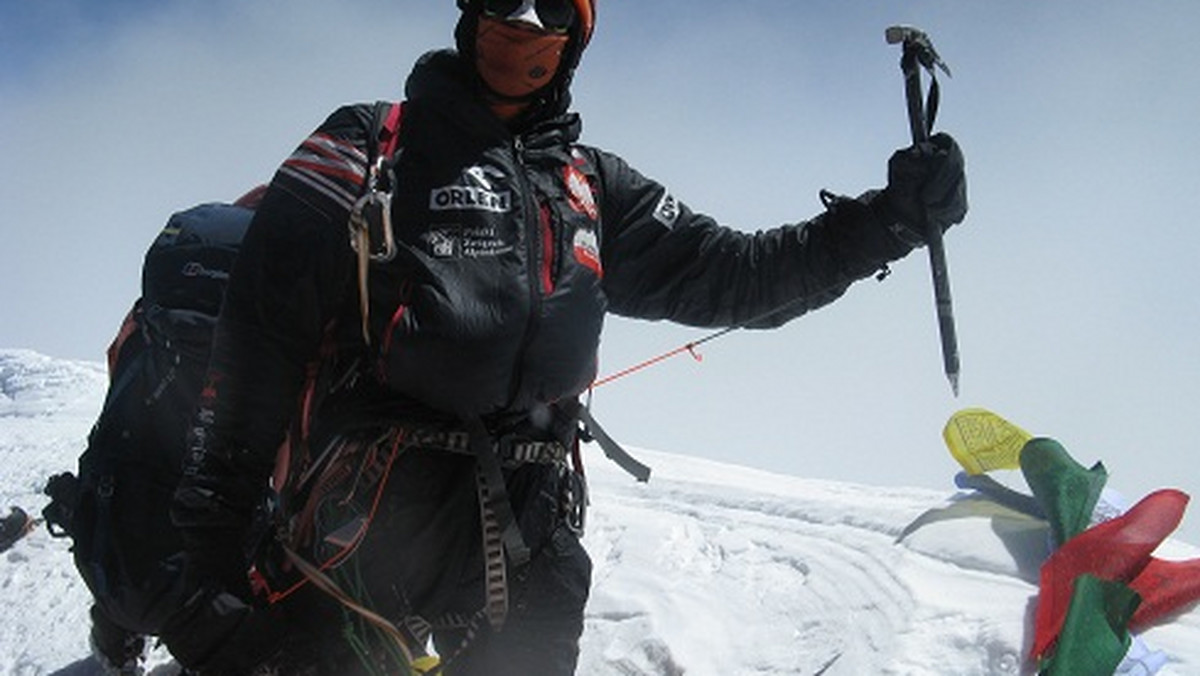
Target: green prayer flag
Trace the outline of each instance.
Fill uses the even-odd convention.
[[[1026,480],[1047,516],[1056,546],[1061,546],[1073,537],[1088,528],[1092,513],[1107,479],[1107,472],[1102,463],[1097,463],[1090,469],[1086,469],[1072,458],[1058,441],[1047,438],[1033,438],[1025,444],[1020,455],[1020,465]]]
[[[1085,573],[1076,578],[1067,615],[1053,654],[1043,662],[1039,674],[1043,676],[1093,676],[1113,674],[1132,645],[1127,625],[1141,600],[1137,593],[1123,583],[1107,581]]]

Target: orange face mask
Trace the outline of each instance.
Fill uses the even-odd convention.
[[[503,97],[520,99],[533,93],[550,82],[557,72],[568,41],[567,34],[551,33],[489,17],[480,17],[476,37],[476,66],[480,75],[489,88]]]

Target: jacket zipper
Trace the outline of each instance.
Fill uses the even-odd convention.
[[[511,379],[509,397],[510,404],[516,399],[520,389],[522,377],[522,370],[528,350],[538,326],[543,300],[540,269],[541,249],[541,240],[544,235],[541,223],[541,208],[534,193],[533,185],[526,172],[524,143],[519,136],[513,138],[513,149],[517,175],[523,200],[524,212],[527,216],[527,220],[536,220],[525,224],[526,230],[523,234],[526,240],[527,271],[530,305],[526,328],[517,355]]]
[[[551,295],[555,288],[555,270],[556,262],[555,258],[557,243],[552,218],[551,208],[546,202],[540,202],[538,212],[541,240],[540,284],[542,293],[547,297]]]

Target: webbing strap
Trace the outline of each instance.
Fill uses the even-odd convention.
[[[477,463],[476,479],[479,498],[485,578],[485,608],[489,623],[497,630],[502,627],[506,618],[509,606],[507,575],[507,567],[505,563],[503,532],[497,516],[489,506],[491,493],[483,468]]]
[[[439,655],[443,671],[459,658],[477,637],[482,623],[488,611],[484,608],[468,615],[461,613],[448,613],[431,621],[413,613],[402,619],[402,626],[414,638],[414,645],[426,645],[434,633],[440,630],[453,630],[459,632],[460,637],[456,647]]]
[[[502,438],[491,443],[492,452],[502,467],[511,467],[527,463],[540,464],[564,464],[568,455],[568,449],[559,441],[538,441],[516,438]],[[405,428],[412,445],[421,448],[449,452],[476,455],[471,442],[471,434],[465,430],[411,429]]]
[[[515,566],[525,565],[530,559],[530,551],[521,534],[510,501],[500,463],[493,449],[488,432],[479,418],[467,420],[469,439],[472,451],[476,458],[480,473],[488,492],[486,496],[481,495],[481,501],[496,517],[507,554]]]
[[[531,553],[520,531],[508,494],[500,463],[495,453],[486,428],[480,418],[467,419],[469,444],[476,459],[476,476],[481,517],[486,583],[486,609],[489,622],[496,631],[503,626],[508,610],[507,569],[504,558],[505,551],[514,566],[522,566],[530,561]]]
[[[940,99],[940,89],[936,75],[933,69],[929,69],[930,77],[930,86],[927,95],[925,111],[925,116],[926,136],[932,135],[938,110]]]
[[[596,421],[587,407],[580,407],[579,412],[580,420],[584,423],[587,433],[600,445],[606,456],[640,482],[648,482],[652,469],[634,458],[610,436],[605,431]]]

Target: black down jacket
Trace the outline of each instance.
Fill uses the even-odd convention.
[[[577,143],[581,125],[575,114],[557,115],[515,136],[476,100],[461,62],[449,51],[423,58],[408,80],[392,213],[399,251],[392,263],[372,264],[370,284],[371,330],[380,379],[404,403],[451,415],[519,414],[579,395],[595,377],[596,353],[605,312],[711,328],[737,325],[781,307],[757,326],[772,327],[838,298],[851,283],[910,251],[869,206],[871,199],[847,200],[809,221],[751,234],[718,225],[712,218],[697,213],[615,155]],[[293,412],[296,394],[331,322],[339,322],[343,342],[362,344],[356,264],[346,227],[350,205],[360,195],[370,106],[338,109],[280,168],[251,226],[222,316],[214,368],[231,382],[220,390],[208,435],[224,438],[268,465]]]

